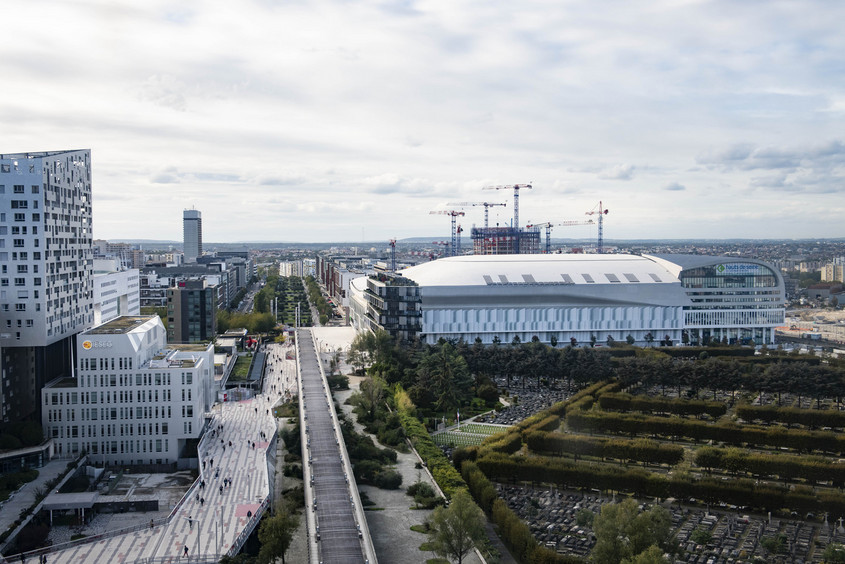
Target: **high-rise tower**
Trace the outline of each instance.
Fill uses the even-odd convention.
[[[197,258],[202,256],[203,252],[202,247],[202,227],[201,212],[197,210],[183,210],[183,238],[185,262],[197,262]]]
[[[40,421],[40,391],[44,384],[58,376],[72,376],[75,335],[93,324],[93,299],[92,272],[93,266],[90,150],[72,150],[30,153],[0,154],[0,339],[2,374],[0,381],[0,418],[6,422],[33,417]]]

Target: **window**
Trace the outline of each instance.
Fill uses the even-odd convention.
[[[39,188],[41,188],[37,185],[32,185],[31,188],[31,193],[36,194],[40,193],[39,192]],[[32,171],[33,170],[29,171],[32,172]]]
[[[9,279],[7,278],[4,278],[0,279],[0,286],[4,286],[5,287],[9,286]]]
[[[40,214],[38,213],[33,213],[32,216],[32,221],[35,222],[39,222],[40,220]]]
[[[22,185],[14,185],[13,190],[15,194],[20,194],[24,193],[24,186]],[[9,165],[4,165],[7,166]]]
[[[25,242],[24,239],[14,239],[13,241],[14,247],[21,248],[25,246]]]
[[[26,281],[25,278],[15,278],[15,286],[24,286],[26,285]]]
[[[30,328],[34,326],[34,323],[32,319],[27,319],[26,322],[26,327]]]
[[[25,218],[25,214],[23,213],[15,213],[14,216],[14,221],[17,222],[22,222],[26,220]]]
[[[22,303],[17,303],[16,306],[16,311],[25,311],[26,309],[26,304]]]
[[[17,265],[17,272],[20,273],[27,273],[28,271],[28,265],[26,264],[21,264]]]
[[[40,286],[42,283],[42,279],[39,277],[35,278],[34,277],[33,284],[36,286]]]
[[[11,208],[14,209],[28,209],[28,201],[26,200],[11,200]],[[16,194],[18,186],[15,187]]]

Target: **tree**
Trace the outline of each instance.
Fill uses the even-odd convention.
[[[429,530],[429,540],[434,552],[439,556],[454,559],[461,564],[465,555],[478,543],[486,537],[485,526],[485,518],[483,512],[472,500],[469,494],[464,490],[459,490],[453,496],[450,504],[447,508],[441,507],[436,508],[429,518],[428,522]]]
[[[665,564],[669,562],[664,556],[664,551],[659,546],[653,545],[648,548],[648,549],[633,557],[622,561],[622,564]]]
[[[823,561],[827,563],[845,563],[845,545],[833,543],[826,547],[823,553]]]
[[[620,503],[607,503],[603,505],[600,514],[596,516],[593,528],[597,540],[592,553],[592,561],[598,564],[616,564],[628,559],[629,562],[652,562],[649,558],[648,553],[653,545],[657,545],[659,550],[667,545],[671,528],[671,519],[667,510],[658,506],[639,514],[636,500],[628,498]]]
[[[285,554],[289,547],[293,538],[293,534],[299,526],[299,520],[296,516],[289,513],[283,506],[276,515],[262,520],[258,535],[261,546],[258,556],[258,563],[263,564],[272,562],[281,556],[282,564],[285,564]]]
[[[646,334],[644,338],[648,344],[648,346],[652,346],[652,344],[654,340],[654,338],[651,332],[650,332]]]
[[[471,397],[471,388],[473,381],[465,360],[450,343],[444,342],[436,348],[423,354],[418,365],[417,371],[418,381],[417,386],[421,386],[434,394],[434,407],[437,411],[450,412],[460,407],[461,403]]]
[[[628,344],[629,345],[634,345],[635,341],[635,339],[632,334],[628,334],[626,337],[626,341]]]

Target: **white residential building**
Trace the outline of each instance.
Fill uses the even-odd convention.
[[[212,344],[167,346],[166,330],[159,316],[118,318],[80,334],[78,340],[76,377],[58,379],[49,383],[42,391],[42,424],[48,437],[53,439],[57,457],[73,457],[85,450],[93,462],[123,466],[176,463],[180,459],[197,457],[189,448],[191,440],[200,438],[207,413],[216,395],[213,388],[214,350]]]
[[[92,250],[91,166],[89,149],[31,153],[0,154],[0,346],[3,350],[0,390],[0,414],[5,422],[38,415],[40,390],[45,382],[62,375],[70,375],[74,335],[93,325]]]
[[[140,315],[140,300],[139,271],[135,269],[120,269],[115,259],[95,259],[94,264],[93,284],[94,296],[94,325],[97,326],[124,315],[133,316]]]

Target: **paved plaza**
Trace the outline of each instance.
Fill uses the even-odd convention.
[[[52,564],[103,562],[119,563],[215,562],[234,547],[238,548],[256,525],[261,513],[269,504],[267,449],[275,447],[276,422],[271,412],[271,406],[288,393],[296,393],[296,361],[285,357],[293,348],[288,344],[268,346],[267,372],[263,393],[252,399],[239,402],[215,405],[210,426],[199,446],[200,476],[168,517],[118,532],[104,533],[97,538],[50,547],[48,561]],[[39,551],[26,555],[28,561],[38,561]]]

